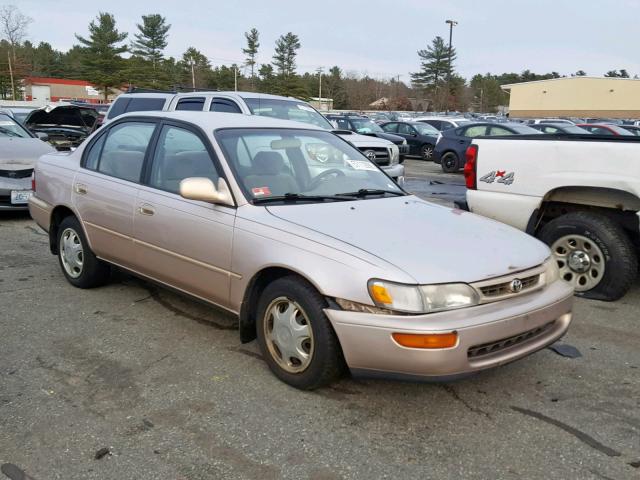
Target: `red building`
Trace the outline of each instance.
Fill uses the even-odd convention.
[[[104,103],[103,95],[97,90],[93,84],[87,81],[40,77],[28,77],[23,80],[23,85],[25,89],[25,99],[29,101],[35,101],[42,104],[68,100],[75,100],[93,103]],[[117,91],[116,93],[109,95],[109,102],[121,92]]]

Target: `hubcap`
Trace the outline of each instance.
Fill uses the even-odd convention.
[[[63,231],[61,236],[60,255],[64,269],[69,276],[73,278],[77,278],[82,274],[83,262],[83,251],[82,244],[78,235],[73,229],[68,228]]]
[[[450,169],[454,167],[455,163],[455,158],[450,154],[449,154],[445,156],[443,160],[446,167]]]
[[[604,256],[598,245],[589,238],[579,235],[569,235],[560,238],[554,242],[551,248],[559,268],[561,278],[574,285],[575,290],[580,292],[591,290],[599,284],[603,277],[605,270],[605,265]]]
[[[289,373],[300,373],[308,367],[313,357],[314,346],[313,333],[307,317],[302,308],[295,302],[285,297],[279,297],[272,301],[266,309],[264,321],[264,334],[269,353],[279,366]]]
[[[431,159],[433,154],[433,149],[432,147],[424,146],[422,150],[422,155],[424,159]]]

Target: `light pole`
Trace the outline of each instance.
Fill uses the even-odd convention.
[[[448,73],[447,78],[446,107],[446,111],[449,112],[449,106],[450,86],[452,63],[452,35],[453,27],[459,23],[454,20],[449,19],[444,22],[449,25],[450,31],[449,37],[448,60]]]
[[[317,71],[319,78],[319,84],[318,103],[319,109],[322,110],[322,81],[323,67],[318,67]]]

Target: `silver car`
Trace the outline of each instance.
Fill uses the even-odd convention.
[[[335,380],[346,366],[355,375],[418,379],[450,378],[493,367],[527,356],[562,337],[571,322],[572,288],[558,278],[558,269],[546,245],[508,226],[461,211],[434,205],[406,193],[354,146],[333,133],[305,124],[256,116],[191,112],[149,112],[123,115],[99,130],[69,156],[47,155],[38,162],[36,191],[29,203],[32,217],[50,235],[51,249],[58,256],[62,271],[69,283],[85,289],[108,282],[111,265],[162,283],[238,315],[242,342],[257,339],[266,362],[278,378],[298,388],[312,389]]]
[[[37,160],[41,155],[55,151],[52,147],[30,132],[10,116],[4,113],[0,113],[0,210],[26,210],[28,200],[32,193],[31,186],[33,168]]]

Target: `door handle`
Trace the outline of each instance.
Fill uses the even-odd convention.
[[[86,185],[78,183],[76,185],[75,183],[74,189],[77,194],[85,194],[87,193],[87,189]]]
[[[140,214],[147,215],[149,216],[154,215],[155,211],[152,206],[145,204],[138,206],[138,211]]]

